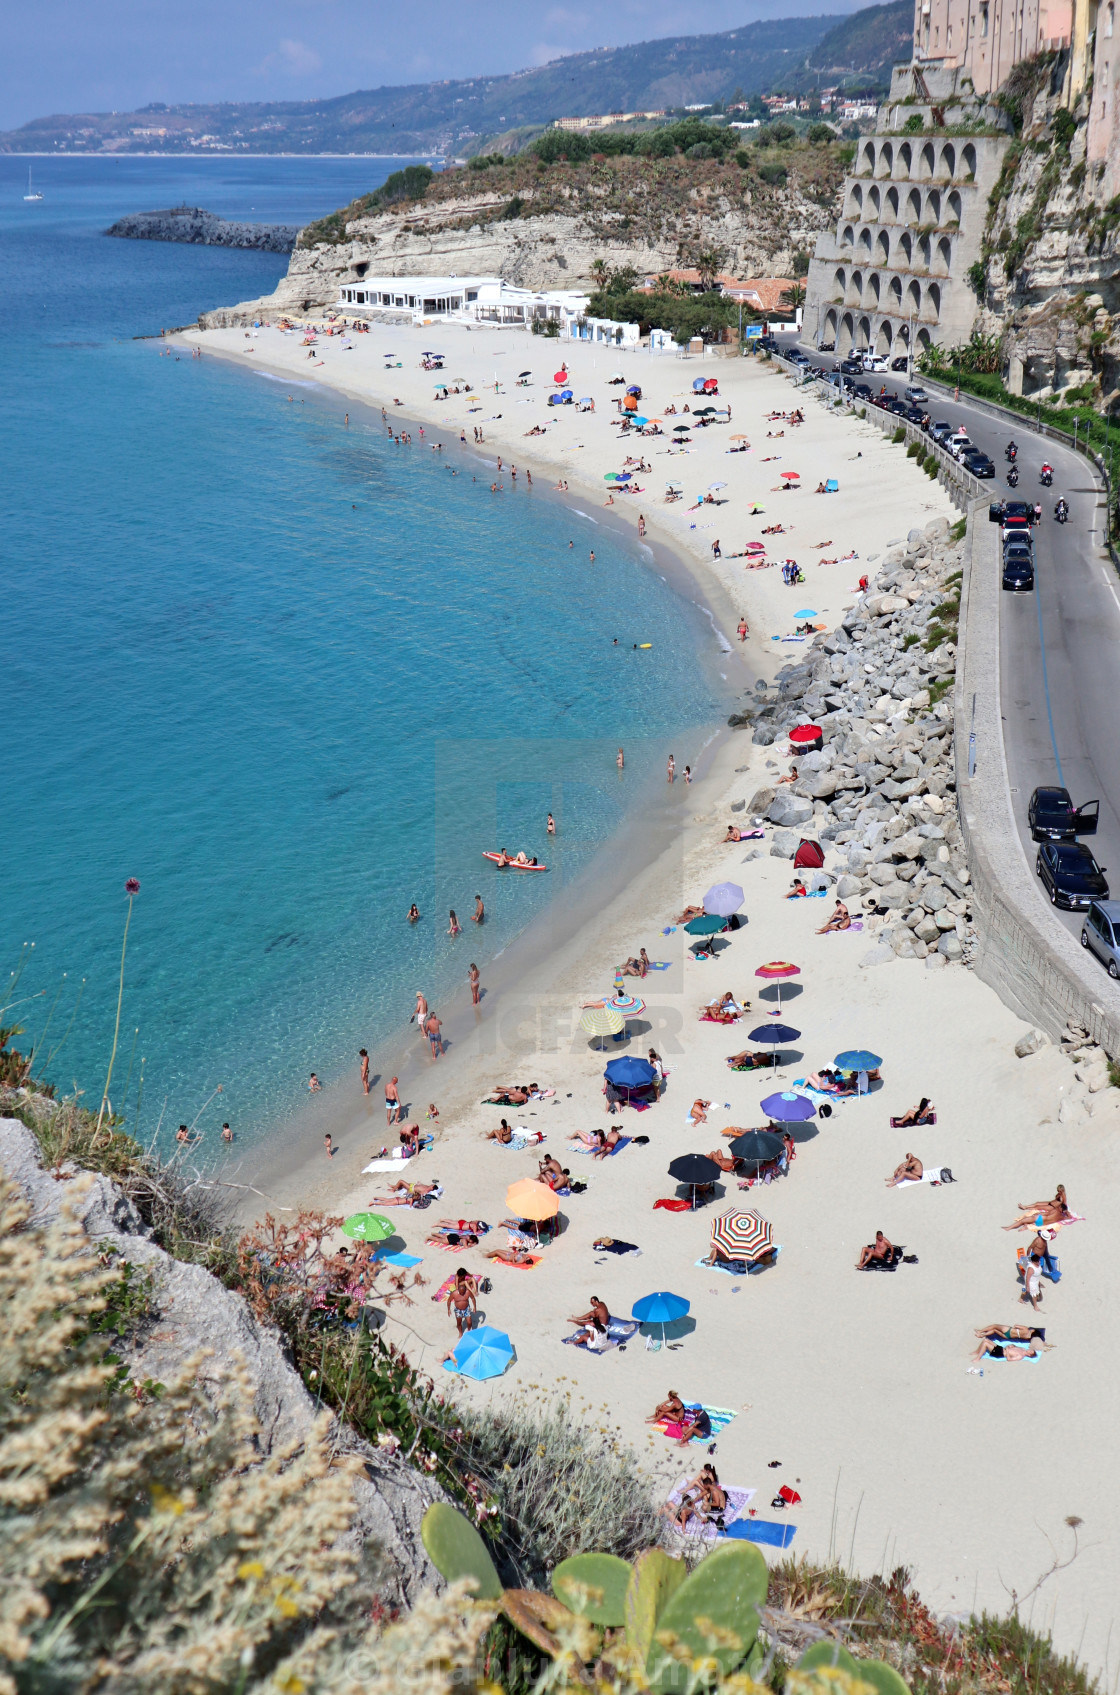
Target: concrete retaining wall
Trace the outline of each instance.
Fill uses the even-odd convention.
[[[1054,914],[1029,863],[1013,815],[1003,736],[1000,688],[1000,567],[998,526],[988,523],[986,498],[971,504],[962,588],[955,709],[957,795],[973,890],[972,912],[978,936],[975,970],[1010,1007],[1057,1039],[1070,1017],[1083,1026],[1110,1055],[1120,1055],[1120,992]]]

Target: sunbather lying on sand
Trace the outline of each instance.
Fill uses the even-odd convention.
[[[522,1105],[528,1101],[530,1094],[530,1085],[516,1086],[507,1086],[497,1085],[492,1089],[489,1099],[491,1104]]]
[[[1002,1360],[1015,1361],[1040,1358],[1043,1351],[1049,1351],[1053,1345],[1038,1342],[1034,1340],[1023,1344],[993,1340],[984,1340],[971,1356],[974,1363],[978,1363],[986,1357]]]
[[[620,1132],[615,1126],[608,1131],[597,1130],[591,1133],[591,1138],[581,1137],[584,1142],[592,1151],[593,1159],[602,1159],[608,1156],[618,1144],[620,1139]]]
[[[1038,1340],[1045,1343],[1045,1329],[1021,1324],[1006,1324],[995,1323],[978,1327],[973,1333],[982,1340],[999,1341],[1025,1341]]]
[[[707,1122],[707,1110],[713,1103],[697,1097],[690,1110],[689,1119],[694,1127]]]
[[[670,1390],[665,1401],[659,1404],[652,1415],[645,1421],[652,1424],[664,1422],[679,1422],[684,1416],[685,1410],[683,1402],[678,1393]]]
[[[935,1110],[928,1097],[922,1097],[917,1106],[910,1108],[903,1114],[890,1120],[893,1128],[912,1127],[931,1122],[935,1114]]]
[[[893,1253],[893,1245],[881,1231],[877,1231],[874,1243],[865,1246],[862,1251],[860,1260],[856,1268],[861,1270],[874,1261],[882,1261],[890,1259]]]
[[[479,1234],[473,1230],[438,1229],[426,1238],[427,1245],[439,1247],[462,1248],[477,1246],[479,1241]]]
[[[817,934],[823,934],[835,931],[847,930],[851,925],[851,919],[846,905],[838,899],[833,913],[825,925],[818,929]]]
[[[744,1050],[740,1053],[727,1057],[727,1063],[730,1068],[740,1071],[763,1068],[772,1064],[771,1056],[763,1052],[753,1052],[749,1050]]]
[[[1071,1220],[1073,1216],[1068,1206],[1064,1185],[1058,1184],[1055,1196],[1052,1200],[1026,1205],[1019,1203],[1021,1209],[1020,1216],[1010,1224],[1001,1228],[1007,1231],[1024,1229],[1036,1226],[1040,1223],[1046,1225],[1060,1224]]]
[[[924,1173],[922,1162],[914,1155],[908,1153],[889,1179],[885,1180],[886,1186],[897,1186],[900,1182],[915,1181],[920,1181]]]
[[[722,1171],[729,1174],[738,1171],[740,1167],[740,1161],[730,1156],[723,1149],[714,1149],[709,1152],[708,1157],[719,1166]]]
[[[432,1197],[442,1192],[439,1183],[420,1183],[410,1184],[402,1179],[390,1185],[390,1194],[385,1196],[374,1196],[367,1204],[369,1208],[378,1207],[405,1206],[421,1208],[427,1205]]]
[[[449,1232],[466,1231],[480,1236],[488,1233],[490,1227],[486,1222],[480,1219],[476,1220],[464,1219],[446,1219],[438,1222],[434,1229],[434,1233],[447,1235]]]
[[[532,1262],[533,1256],[528,1248],[520,1247],[508,1247],[504,1249],[491,1249],[486,1251],[485,1257],[514,1266],[521,1266]]]
[[[854,1074],[846,1075],[834,1069],[826,1067],[817,1072],[811,1073],[806,1078],[807,1084],[821,1092],[843,1095],[857,1092],[857,1082]]]
[[[676,919],[674,923],[681,924],[685,923],[694,918],[706,916],[705,915],[703,906],[688,905],[684,910]]]

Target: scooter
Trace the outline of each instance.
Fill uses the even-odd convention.
[[[1068,505],[1064,499],[1059,499],[1054,508],[1054,514],[1055,520],[1061,524],[1065,524],[1068,520],[1069,512]]]
[[[1013,463],[1008,470],[1006,479],[1009,486],[1013,488],[1017,486],[1019,479],[1019,473],[1016,466]]]
[[[1044,464],[1041,470],[1040,476],[1043,486],[1048,487],[1052,485],[1053,477],[1053,468],[1048,464]]]
[[[1010,441],[1005,450],[1005,457],[1012,463],[1017,459],[1017,446],[1014,441]]]

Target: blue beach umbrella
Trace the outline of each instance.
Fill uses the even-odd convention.
[[[632,427],[644,427],[648,424],[649,420],[643,416],[637,415],[632,415],[629,420]]]
[[[839,1069],[847,1071],[874,1070],[879,1068],[882,1063],[881,1057],[868,1050],[846,1050],[835,1057],[834,1063]]]
[[[806,1120],[816,1115],[816,1109],[813,1103],[804,1096],[794,1091],[782,1091],[764,1098],[761,1103],[761,1108],[772,1122],[791,1123]]]
[[[645,1060],[637,1056],[625,1055],[612,1060],[606,1065],[604,1074],[607,1080],[619,1087],[634,1089],[649,1085],[657,1078],[654,1068]]]
[[[461,1337],[452,1354],[460,1374],[480,1381],[500,1375],[506,1370],[514,1355],[513,1346],[507,1334],[488,1326],[469,1331]]]
[[[760,1045],[771,1045],[774,1049],[774,1063],[777,1064],[777,1050],[791,1044],[800,1038],[801,1032],[791,1027],[779,1023],[772,1026],[761,1026],[750,1032],[749,1040]]]
[[[670,1292],[656,1292],[642,1298],[633,1305],[632,1316],[643,1323],[660,1323],[662,1327],[662,1342],[665,1338],[664,1328],[666,1324],[686,1315],[690,1309],[690,1302],[685,1298]]]

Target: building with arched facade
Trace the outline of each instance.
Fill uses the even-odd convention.
[[[880,109],[875,134],[861,138],[843,189],[841,211],[835,230],[819,238],[807,281],[803,336],[817,345],[833,343],[838,355],[864,350],[896,355],[929,343],[956,345],[969,337],[979,308],[967,274],[980,253],[989,195],[997,179],[1009,139],[1003,114],[978,99],[965,73],[956,67],[896,66],[887,103]]]

